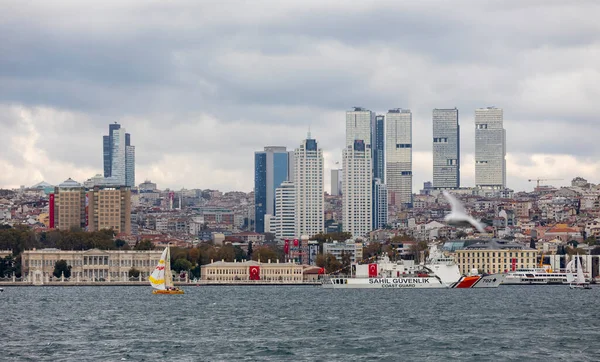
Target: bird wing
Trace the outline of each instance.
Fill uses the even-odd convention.
[[[451,206],[451,212],[454,213],[461,213],[466,215],[467,213],[464,207],[460,201],[455,198],[455,197],[445,190],[444,189],[443,194],[444,196],[450,204]]]
[[[485,233],[484,225],[470,216],[468,218],[469,223],[475,227],[480,233]]]

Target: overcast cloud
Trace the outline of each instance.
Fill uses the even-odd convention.
[[[432,177],[431,109],[457,107],[461,115],[462,186],[474,186],[474,109],[492,105],[503,108],[507,140],[508,186],[517,190],[532,189],[526,179],[540,177],[565,179],[551,183],[566,186],[575,175],[600,183],[597,101],[600,97],[600,1],[307,1],[118,1],[92,2],[58,1],[3,1],[0,6],[0,187],[29,186],[43,180],[56,184],[69,177],[82,181],[102,171],[102,138],[111,122],[117,121],[131,133],[136,150],[136,183],[149,178],[163,188],[206,188],[251,191],[253,187],[253,153],[267,145],[299,146],[309,127],[325,153],[327,191],[329,187],[329,170],[341,159],[346,111],[357,104],[383,114],[392,107],[413,110],[414,178],[415,193]]]

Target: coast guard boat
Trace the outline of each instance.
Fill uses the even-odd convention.
[[[458,266],[453,258],[444,256],[442,252],[438,250],[436,246],[431,246],[430,251],[430,256],[424,263],[416,264],[411,260],[401,260],[393,262],[385,255],[375,263],[367,264],[352,264],[352,276],[333,276],[324,278],[322,286],[328,288],[423,288],[496,288],[501,284],[504,278],[503,274],[484,275],[478,274],[474,271],[465,277],[461,275]]]

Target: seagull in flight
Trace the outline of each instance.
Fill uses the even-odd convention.
[[[443,193],[444,196],[451,205],[451,210],[450,214],[446,215],[445,220],[449,225],[460,226],[466,226],[470,225],[474,227],[481,233],[485,233],[484,225],[469,215],[464,207],[461,202],[448,192],[444,190]]]

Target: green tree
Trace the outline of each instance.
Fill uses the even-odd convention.
[[[227,244],[223,246],[218,250],[217,258],[220,260],[223,260],[227,262],[233,262],[236,258],[236,252],[234,248],[231,244]]]
[[[252,260],[264,262],[268,262],[269,259],[273,262],[279,259],[277,251],[276,251],[272,248],[268,246],[261,246],[254,251],[252,256]]]
[[[196,266],[194,268],[190,269],[190,275],[191,278],[195,278],[199,279],[201,275],[201,266],[198,264],[196,264]]]
[[[59,260],[55,263],[55,267],[53,273],[53,274],[56,278],[60,278],[63,274],[65,278],[70,278],[71,274],[71,266],[67,264],[68,263],[64,260]]]
[[[128,245],[127,242],[121,239],[116,239],[114,243],[115,243],[115,247],[118,249],[122,249],[125,245]]]
[[[144,239],[135,244],[134,250],[152,250],[154,249],[154,245],[151,241],[147,239]]]
[[[252,258],[253,250],[253,244],[250,240],[248,243],[248,249],[247,254],[248,258]]]
[[[191,262],[186,259],[182,258],[178,258],[174,263],[173,262],[172,269],[179,273],[182,271],[186,271],[191,270],[193,266]]]
[[[410,248],[411,254],[413,254],[415,262],[418,263],[422,261],[421,258],[421,252],[425,251],[429,248],[426,241],[420,241],[420,242],[413,244]]]
[[[128,271],[128,274],[129,278],[138,278],[140,274],[140,271],[137,269],[133,267]]]
[[[350,273],[351,260],[351,256],[349,252],[343,251],[341,257],[341,266],[340,268],[346,272]]]
[[[586,237],[585,241],[589,246],[593,246],[597,245],[597,241],[595,237],[593,236],[591,236],[587,238]]]

